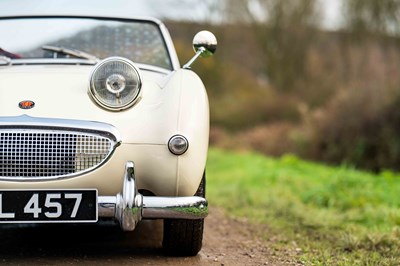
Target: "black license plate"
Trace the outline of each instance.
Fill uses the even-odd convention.
[[[0,223],[41,223],[64,222],[72,222],[76,223],[97,222],[97,190],[0,190]]]

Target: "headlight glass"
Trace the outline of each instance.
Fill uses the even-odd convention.
[[[122,110],[131,107],[139,97],[142,83],[140,74],[138,68],[130,60],[119,57],[110,57],[97,64],[91,75],[90,88],[90,93],[97,103],[103,107],[112,110]]]

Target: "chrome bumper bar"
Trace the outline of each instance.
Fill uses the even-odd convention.
[[[138,192],[135,180],[134,170],[134,166],[133,162],[127,162],[125,169],[125,174],[123,188],[122,192],[114,196],[99,196],[98,201],[98,216],[103,217],[114,218],[120,223],[121,227],[124,231],[133,231],[138,223],[143,219],[200,219],[205,218],[208,214],[208,204],[205,198],[199,197],[162,197],[144,196]]]

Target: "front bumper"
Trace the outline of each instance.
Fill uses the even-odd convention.
[[[122,230],[126,231],[130,231],[134,230],[137,224],[143,219],[204,219],[208,214],[208,204],[205,198],[195,196],[191,197],[168,197],[144,196],[139,193],[136,185],[133,162],[126,162],[123,190],[115,196],[99,196],[98,201],[98,217],[113,218],[120,223]]]

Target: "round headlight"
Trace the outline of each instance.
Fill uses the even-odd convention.
[[[90,79],[90,93],[96,102],[103,107],[110,110],[122,110],[131,107],[139,97],[141,90],[142,83],[140,74],[138,68],[130,60],[119,57],[111,57],[105,59],[95,66]]]

